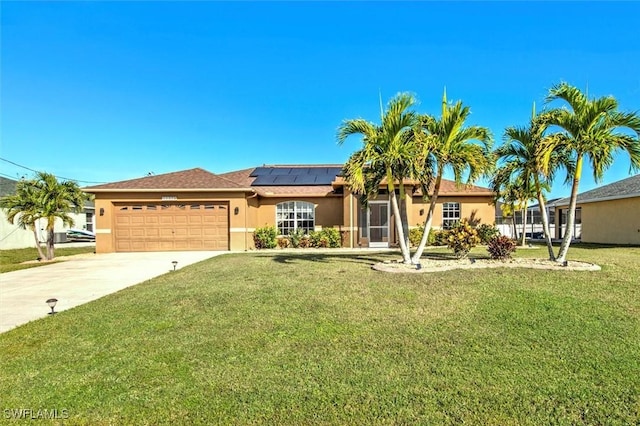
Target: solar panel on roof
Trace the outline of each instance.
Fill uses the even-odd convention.
[[[316,183],[316,176],[315,176],[307,174],[305,175],[300,175],[296,176],[295,184],[299,185],[315,185]]]
[[[336,177],[341,173],[342,167],[258,167],[249,175],[256,178],[252,184],[254,186],[299,186],[330,185]]]
[[[276,176],[264,175],[259,175],[261,176],[257,176],[255,180],[253,181],[252,185],[257,186],[265,186],[274,185],[275,177]]]
[[[285,175],[289,175],[291,170],[291,168],[279,167],[275,167],[270,169],[270,175],[274,175],[278,176]]]
[[[308,174],[308,168],[299,167],[295,167],[290,169],[290,174],[293,175],[304,175]]]
[[[296,176],[284,175],[277,175],[279,176],[275,176],[275,182],[273,182],[277,185],[291,185],[295,184],[295,180]]]

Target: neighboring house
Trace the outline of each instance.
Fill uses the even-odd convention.
[[[247,250],[253,248],[253,231],[260,226],[276,226],[279,234],[284,235],[296,229],[306,232],[331,227],[340,229],[345,247],[387,247],[397,242],[387,192],[381,189],[377,199],[370,201],[365,208],[340,176],[342,165],[294,165],[290,166],[267,166],[252,168],[216,175],[200,168],[83,188],[86,192],[95,194],[96,216],[96,251],[100,253],[119,251],[210,250]],[[483,223],[493,224],[495,216],[491,202],[494,195],[490,189],[474,186],[458,188],[450,181],[443,181],[434,221],[435,227],[446,227],[463,218],[472,218]],[[423,223],[429,206],[422,198],[416,184],[414,193],[407,201],[409,222],[412,226]]]
[[[508,236],[512,238],[520,238],[522,234],[523,213],[520,211],[515,212],[517,235],[514,236],[513,225],[513,220],[511,216],[504,216],[501,208],[502,202],[498,201],[496,204],[496,224],[502,235]],[[540,239],[544,239],[544,234],[542,222],[542,217],[539,205],[537,203],[527,207],[526,230],[526,238]],[[546,201],[545,205],[549,222],[549,227],[552,238],[555,238],[555,209],[549,206],[560,198],[554,198]]]
[[[8,222],[6,214],[4,210],[0,208],[0,249],[14,249],[31,247],[35,247],[35,242],[32,230],[22,228]],[[78,214],[70,213],[74,221],[74,227],[63,226],[62,222],[57,218],[54,230],[56,236],[57,242],[65,242],[66,232],[69,228],[78,229],[82,229],[93,232],[94,206],[92,200],[85,204],[84,212]],[[15,192],[17,181],[15,180],[0,177],[0,197],[13,194]],[[39,220],[37,228],[39,241],[43,243],[46,241],[47,237],[45,220]]]
[[[578,194],[577,198],[576,222],[581,225],[581,231],[575,238],[581,237],[581,242],[611,244],[621,244],[640,245],[640,174]],[[566,197],[556,201],[549,206],[555,209],[556,225],[556,238],[561,238],[565,229],[566,217],[570,199]]]

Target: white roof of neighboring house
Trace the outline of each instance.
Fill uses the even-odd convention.
[[[615,182],[578,194],[577,199],[578,204],[627,198],[640,197],[640,174]],[[568,205],[570,201],[570,197],[566,197],[549,204],[553,207],[565,206]]]

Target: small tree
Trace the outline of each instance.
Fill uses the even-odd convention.
[[[16,193],[1,200],[0,205],[7,211],[11,224],[19,214],[18,223],[33,230],[41,257],[43,257],[37,240],[36,229],[36,223],[38,219],[46,219],[47,241],[47,248],[46,259],[51,261],[54,257],[54,231],[56,219],[60,219],[65,226],[74,226],[74,221],[70,213],[80,213],[84,207],[84,203],[91,197],[80,189],[76,182],[70,181],[60,181],[52,174],[44,172],[37,172],[35,178],[19,182]]]

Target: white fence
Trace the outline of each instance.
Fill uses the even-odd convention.
[[[522,224],[516,224],[517,236],[514,236],[513,224],[505,224],[495,225],[500,231],[501,234],[512,238],[520,237],[522,234]],[[544,237],[542,224],[526,224],[526,234],[527,238],[538,239],[543,239]],[[575,224],[574,226],[573,239],[581,239],[581,224]],[[551,224],[550,227],[550,232],[552,239],[556,239],[555,225]],[[566,225],[562,224],[561,236],[564,235]]]

